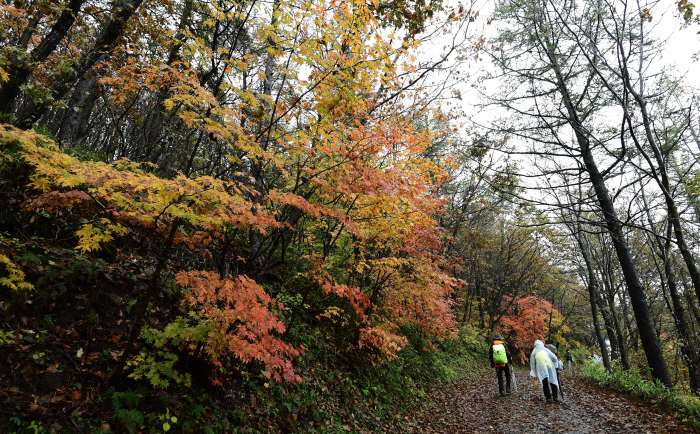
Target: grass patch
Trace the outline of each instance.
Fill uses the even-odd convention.
[[[624,370],[615,366],[612,373],[608,373],[602,365],[588,363],[584,365],[581,371],[584,378],[588,383],[597,387],[622,393],[622,394],[634,397],[649,403],[658,408],[670,411],[680,420],[696,428],[700,428],[700,398],[683,394],[674,389],[668,389],[658,382],[652,382],[644,378],[637,369]]]

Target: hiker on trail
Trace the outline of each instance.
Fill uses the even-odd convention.
[[[542,385],[547,404],[553,402],[559,402],[558,397],[558,382],[556,368],[558,365],[558,359],[552,352],[545,347],[542,341],[536,339],[530,359],[531,369],[530,375],[537,378]]]
[[[570,349],[567,349],[565,354],[565,358],[567,362],[568,366],[569,371],[573,371],[573,358],[569,350]]]
[[[548,344],[544,347],[548,349],[557,357],[557,364],[556,369],[557,371],[562,370],[563,370],[563,363],[558,357],[558,349],[552,344]]]
[[[512,360],[510,352],[502,337],[499,333],[494,334],[493,342],[489,349],[489,356],[491,367],[496,369],[497,378],[498,378],[499,391],[502,397],[511,394],[510,388],[511,382],[509,366],[512,364]],[[506,387],[505,392],[503,386],[503,375],[505,375],[506,381]]]
[[[563,393],[561,385],[561,380],[560,376],[559,371],[563,370],[564,368],[562,360],[558,358],[558,350],[553,344],[548,344],[544,346],[549,350],[555,355],[557,359],[557,363],[555,368],[557,377],[559,396],[563,397]]]

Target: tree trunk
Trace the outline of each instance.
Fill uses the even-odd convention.
[[[267,151],[270,144],[270,139],[272,131],[273,113],[274,107],[271,107],[269,103],[264,99],[262,103],[265,108],[265,113],[262,117],[259,123],[260,145],[263,151]],[[250,235],[250,262],[254,269],[262,270],[262,241],[263,236],[261,232],[251,228]],[[264,190],[265,162],[261,160],[253,164],[252,171],[252,175],[255,180],[255,188],[257,195],[251,199],[254,204],[261,204],[265,195]],[[268,97],[272,96],[273,77],[275,62],[274,56],[269,52],[264,62],[265,68],[265,76],[263,80],[263,86],[262,93]],[[280,0],[274,0],[272,9],[271,26],[274,27],[277,22],[277,11],[280,5]],[[267,39],[271,47],[276,46],[271,37]]]
[[[547,19],[546,13],[535,11],[539,15],[533,21],[532,31],[538,48],[554,75],[554,84],[559,95],[566,117],[566,121],[573,130],[581,159],[580,163],[587,174],[595,192],[596,199],[601,210],[624,276],[645,354],[653,377],[668,387],[672,387],[668,371],[646,300],[644,289],[640,281],[634,261],[624,236],[623,224],[619,219],[612,199],[605,185],[605,178],[600,172],[591,149],[588,130],[579,116],[577,98],[570,93],[567,83],[569,79],[566,73],[562,71],[560,64],[561,54],[557,52],[558,42],[551,40],[541,22]],[[590,64],[590,68],[596,68],[595,59]]]
[[[599,298],[601,314],[602,314],[606,331],[606,334],[610,343],[611,351],[611,356],[610,354],[611,364],[613,360],[619,360],[619,346],[617,341],[617,337],[614,331],[611,318],[612,314],[609,310],[608,306],[605,306],[604,299],[601,295]]]
[[[664,263],[664,272],[666,277],[669,293],[673,306],[673,315],[679,333],[681,338],[681,350],[688,369],[691,392],[697,395],[700,393],[700,368],[698,365],[698,354],[694,344],[694,337],[689,329],[685,314],[677,288],[675,275],[672,268],[669,256],[670,248],[670,236],[671,228],[669,224],[666,242],[662,251],[663,255],[661,258]],[[657,238],[659,244],[662,242]]]
[[[111,54],[113,47],[117,40],[122,35],[127,22],[140,6],[144,0],[119,0],[114,9],[112,19],[104,25],[91,49],[81,57],[79,61],[69,70],[56,78],[49,89],[51,98],[45,98],[41,101],[27,101],[22,111],[17,114],[14,124],[21,129],[29,129],[41,116],[53,101],[59,101],[69,92],[73,85],[100,61]]]
[[[617,338],[620,354],[620,359],[624,370],[630,370],[630,366],[629,359],[627,349],[627,344],[624,338],[624,333],[617,315],[614,309],[613,309],[611,317],[612,317],[613,324]],[[609,306],[615,306],[614,293],[612,293],[612,287],[608,297],[608,302]]]
[[[144,159],[152,163],[157,165],[160,158],[168,149],[175,149],[180,144],[174,143],[169,143],[159,146],[163,141],[163,129],[167,111],[165,106],[165,102],[172,92],[170,86],[163,86],[159,91],[153,108],[144,123],[144,134],[143,145],[145,154]],[[176,41],[170,49],[166,63],[170,67],[180,59],[180,53],[182,45],[186,38],[184,31],[190,23],[194,3],[193,0],[185,0],[177,32],[174,37]],[[185,173],[190,169],[186,166]]]
[[[593,269],[590,255],[582,237],[580,226],[571,228],[573,234],[578,244],[585,263],[588,276],[588,282],[589,300],[591,307],[591,314],[596,336],[601,352],[605,369],[611,371],[610,359],[600,323],[598,312],[597,298],[597,289],[598,285],[597,278]]]
[[[645,354],[653,377],[668,387],[672,387],[669,375],[647,303],[643,287],[639,279],[635,264],[624,236],[622,223],[619,219],[612,200],[605,185],[605,181],[597,166],[590,148],[590,141],[583,131],[587,131],[580,121],[564,79],[553,53],[548,53],[556,76],[558,89],[561,95],[569,117],[568,121],[574,131],[586,171],[594,188],[598,203],[602,211],[624,276]]]
[[[657,143],[656,137],[651,126],[652,121],[647,110],[647,102],[644,92],[644,79],[642,70],[643,50],[640,54],[640,64],[637,72],[639,80],[639,90],[635,89],[630,77],[626,61],[623,65],[625,69],[622,74],[623,82],[627,90],[632,96],[639,106],[647,143],[653,154],[653,158],[656,162],[656,167],[634,134],[633,121],[627,110],[625,110],[625,117],[629,126],[632,139],[640,154],[645,158],[651,169],[654,178],[662,192],[666,202],[669,220],[672,224],[677,246],[686,265],[696,294],[700,301],[700,274],[692,254],[686,243],[678,209],[672,194],[665,160]],[[640,49],[644,50],[644,20],[640,21]]]
[[[635,264],[625,239],[622,227],[611,199],[605,186],[604,180],[597,167],[590,150],[588,140],[582,135],[580,127],[576,133],[581,149],[586,167],[594,187],[599,204],[604,214],[607,226],[611,236],[626,283],[642,344],[653,377],[668,387],[672,386],[669,375],[659,342],[654,329],[654,324],[649,311],[643,287],[639,279]]]
[[[479,320],[480,328],[483,329],[486,327],[485,324],[484,298],[483,289],[480,281],[478,280],[476,284],[477,294],[478,300],[479,316]]]
[[[94,71],[82,77],[75,86],[72,96],[62,120],[53,133],[62,141],[73,145],[80,144],[83,138],[87,135],[88,129],[88,123],[96,101],[99,96],[98,80],[100,75],[99,71]]]
[[[640,181],[640,191],[649,224],[652,234],[648,234],[649,243],[655,256],[661,259],[664,266],[660,268],[655,258],[654,262],[662,281],[662,287],[667,287],[672,303],[667,303],[680,337],[679,344],[685,362],[688,368],[691,391],[696,394],[700,391],[700,371],[698,371],[698,354],[693,343],[694,337],[688,326],[676,283],[676,277],[673,271],[670,256],[671,248],[672,222],[667,222],[665,241],[659,236],[648,205],[645,193],[644,184]]]
[[[71,0],[51,28],[49,32],[29,55],[15,55],[12,63],[6,71],[10,79],[0,87],[0,114],[11,114],[15,108],[15,101],[21,92],[21,86],[25,84],[33,69],[32,64],[38,64],[44,61],[52,54],[71,28],[85,0]],[[24,50],[23,46],[29,41],[33,32],[32,26],[36,26],[36,21],[21,37],[19,49]]]
[[[125,345],[124,350],[109,380],[110,384],[116,384],[120,382],[122,373],[128,359],[133,349],[136,340],[140,334],[143,321],[149,305],[160,280],[160,276],[165,266],[170,254],[176,232],[182,222],[176,218],[172,223],[163,248],[159,255],[157,264],[148,286],[146,293],[131,329],[128,340]]]

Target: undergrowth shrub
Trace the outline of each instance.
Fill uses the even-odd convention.
[[[145,395],[145,391],[141,390],[137,391],[129,390],[125,392],[114,392],[111,396],[112,405],[114,412],[113,419],[121,424],[121,426],[131,434],[136,433],[138,429],[144,422],[144,414],[138,408],[140,403]]]
[[[676,390],[664,387],[659,381],[652,382],[644,378],[638,369],[623,370],[614,366],[612,373],[608,373],[602,365],[587,363],[583,367],[581,372],[588,383],[601,388],[616,391],[642,400],[650,403],[656,407],[671,411],[680,419],[695,427],[700,429],[700,398],[682,394]]]
[[[331,433],[344,432],[343,424],[358,430],[382,430],[381,420],[403,417],[416,411],[416,406],[422,405],[431,388],[437,385],[477,371],[488,348],[476,328],[464,327],[457,337],[449,339],[433,339],[434,348],[411,343],[400,350],[396,358],[382,365],[363,364],[346,359],[347,353],[332,353],[323,343],[312,340],[304,342],[308,348],[304,357],[300,357],[297,364],[304,380],[297,384],[270,384],[265,400],[274,401],[274,410],[268,413],[288,426],[289,430],[312,433],[326,432]],[[324,333],[306,334],[317,339],[324,338]],[[336,426],[334,421],[349,421]],[[249,393],[256,393],[252,387]]]
[[[472,371],[481,356],[487,354],[488,346],[479,336],[479,331],[475,328],[468,325],[461,327],[458,338],[440,340],[436,342],[438,350],[430,350],[410,345],[403,348],[400,353],[397,360],[386,365],[367,370],[366,377],[374,384],[383,384],[389,395],[399,396],[407,391],[419,391],[439,381],[450,381]]]

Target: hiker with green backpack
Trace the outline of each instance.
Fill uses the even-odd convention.
[[[505,396],[510,394],[511,379],[510,374],[510,365],[512,364],[512,360],[510,352],[502,337],[499,333],[494,334],[493,342],[489,349],[489,355],[491,367],[495,368],[498,381],[500,395]],[[503,375],[505,375],[506,381],[506,387],[504,392],[503,383]]]

